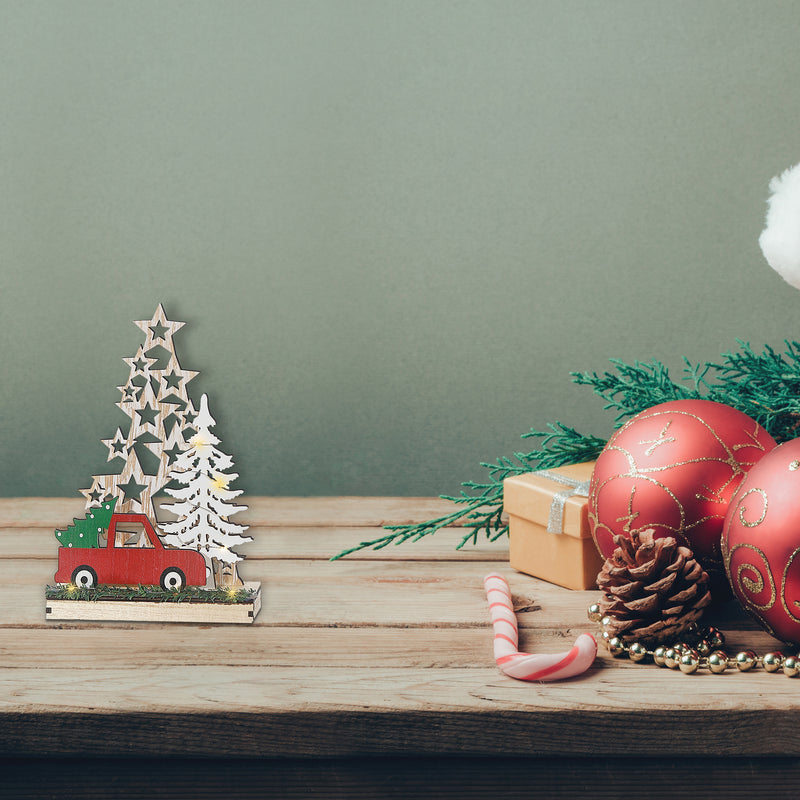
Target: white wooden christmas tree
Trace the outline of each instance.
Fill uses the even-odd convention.
[[[242,535],[248,527],[230,521],[229,517],[247,508],[231,502],[243,492],[227,488],[239,475],[230,471],[233,466],[233,459],[215,447],[221,442],[210,430],[216,424],[208,409],[207,396],[203,393],[199,411],[193,423],[197,433],[190,438],[187,449],[176,458],[168,475],[169,480],[181,484],[180,488],[165,487],[165,491],[179,502],[163,506],[179,518],[175,521],[160,524],[164,534],[163,541],[167,545],[198,550],[206,559],[208,586],[242,586],[236,565],[243,557],[235,552],[234,548],[253,539]]]
[[[187,393],[187,384],[199,373],[181,369],[172,336],[186,323],[168,320],[160,303],[152,319],[134,322],[145,333],[146,338],[134,357],[124,359],[130,370],[128,381],[119,388],[123,398],[116,404],[131,420],[127,433],[119,427],[113,438],[102,440],[108,449],[108,462],[122,460],[122,471],[92,476],[92,486],[81,491],[87,501],[86,508],[98,506],[106,499],[118,497],[116,512],[142,512],[155,521],[154,495],[168,483],[168,472],[181,452],[187,448],[187,440],[194,431],[191,423],[197,413]]]

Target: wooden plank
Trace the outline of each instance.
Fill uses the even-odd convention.
[[[37,628],[6,629],[0,636],[0,664],[17,670],[41,667],[43,652],[56,655],[50,666],[72,669],[75,664],[86,662],[109,668],[133,669],[142,666],[215,666],[223,660],[227,666],[288,667],[343,667],[366,668],[404,666],[442,669],[451,668],[484,668],[493,664],[491,629],[488,624],[479,628],[454,628],[446,630],[427,628],[327,628],[251,626],[242,627],[150,625],[144,635],[141,626],[59,626],[47,624]],[[560,630],[537,633],[537,650],[554,653],[565,646]]]
[[[27,669],[21,683],[19,670],[0,667],[0,712],[7,714],[33,709],[38,713],[80,713],[89,708],[98,713],[158,714],[165,718],[187,714],[211,714],[222,708],[224,713],[268,716],[300,710],[332,716],[362,713],[450,711],[456,719],[467,712],[549,714],[578,712],[610,723],[615,717],[641,715],[637,726],[664,725],[657,741],[635,745],[638,752],[657,752],[665,743],[661,733],[678,736],[680,722],[691,713],[723,719],[753,713],[779,721],[786,713],[800,714],[800,688],[797,680],[759,670],[745,675],[734,670],[721,676],[704,672],[689,676],[663,668],[630,664],[623,670],[614,669],[604,657],[583,676],[566,682],[529,684],[506,677],[492,664],[479,667],[383,666],[300,667],[294,666],[199,665],[142,665],[134,671],[95,663],[84,680],[70,681],[76,663]],[[771,742],[742,747],[741,752],[800,753],[800,738],[794,736],[792,742]],[[621,731],[618,745],[635,743]],[[720,752],[711,741],[701,752]],[[575,752],[593,753],[589,742]],[[608,742],[602,752],[615,752],[613,742]],[[570,737],[564,732],[560,744]]]
[[[250,603],[180,603],[133,601],[44,600],[45,618],[49,621],[114,621],[154,623],[159,622],[204,624],[202,623],[252,624],[261,608],[260,584],[247,582],[244,588],[257,591]]]
[[[800,695],[791,679],[769,675],[687,676],[665,670],[625,670],[623,681],[615,670],[595,669],[580,679],[558,684],[525,684],[498,675],[496,669],[345,668],[320,670],[276,667],[144,667],[126,671],[93,666],[82,680],[75,680],[73,667],[28,669],[22,682],[18,670],[0,669],[1,754],[9,756],[35,752],[56,755],[172,755],[270,757],[316,757],[385,754],[596,755],[676,755],[800,755],[800,739],[795,735]]]
[[[491,626],[486,625],[453,628],[317,627],[261,626],[229,628],[192,625],[150,624],[143,635],[143,626],[80,623],[69,625],[46,624],[35,628],[13,628],[0,635],[0,664],[17,669],[39,668],[43,652],[58,654],[58,660],[52,665],[71,669],[76,662],[87,661],[107,667],[218,665],[222,657],[227,666],[296,667],[370,667],[483,668],[493,665]],[[521,648],[540,653],[558,653],[567,649],[581,629],[539,627],[521,630]],[[738,632],[731,635],[732,652],[750,646],[762,653],[776,645],[765,632],[746,633]],[[653,664],[636,665],[625,659],[613,659],[601,648],[597,668],[640,671],[642,680],[650,678],[645,672],[657,669]]]
[[[254,526],[293,527],[381,527],[387,524],[402,524],[423,521],[454,512],[458,506],[441,498],[387,497],[243,497],[242,502],[248,504],[248,510],[237,516],[237,522]],[[0,498],[0,528],[24,528],[41,527],[54,529],[84,515],[84,499],[80,498]]]
[[[699,786],[703,795],[729,799],[788,796],[800,782],[800,764],[797,759],[781,757],[762,759],[750,757],[693,759],[654,755],[643,760],[632,756],[574,757],[539,757],[533,752],[522,757],[418,756],[407,758],[378,756],[335,759],[101,758],[93,759],[89,770],[84,760],[41,758],[3,759],[0,763],[3,779],[0,795],[18,800],[38,800],[63,797],[73,787],[80,787],[80,800],[151,800],[157,796],[179,800],[216,800],[235,797],[239,800],[362,800],[391,797],[413,800],[530,800],[534,798],[582,798],[590,785],[592,800],[617,800],[621,798],[697,796]]]
[[[236,549],[248,559],[328,559],[362,541],[375,539],[385,534],[385,528],[350,527],[332,528],[326,527],[251,527],[248,533],[255,540]],[[494,542],[489,542],[484,538],[479,539],[477,545],[467,544],[460,550],[455,549],[466,534],[463,528],[446,528],[417,542],[407,542],[401,545],[391,545],[380,550],[364,550],[348,556],[346,560],[378,560],[415,561],[419,560],[478,561],[494,560],[500,563],[508,561],[508,540],[506,536]],[[56,562],[58,545],[51,528],[0,528],[0,559],[11,558],[47,559]]]

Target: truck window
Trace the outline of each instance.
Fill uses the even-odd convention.
[[[115,547],[138,548],[151,548],[154,547],[146,532],[142,523],[132,522],[125,522],[117,525],[115,536]]]

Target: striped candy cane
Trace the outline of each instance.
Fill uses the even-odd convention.
[[[518,651],[518,630],[509,587],[502,575],[494,573],[485,577],[484,581],[494,633],[494,654],[498,667],[506,674],[516,679],[530,681],[554,681],[578,675],[586,671],[593,662],[597,651],[597,643],[593,636],[586,634],[579,635],[570,651],[559,654],[529,654]]]

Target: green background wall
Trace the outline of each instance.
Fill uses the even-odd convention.
[[[800,337],[800,296],[767,267],[758,248],[769,178],[800,160],[800,6],[795,2],[575,2],[395,2],[336,0],[313,2],[27,2],[0,2],[0,415],[0,493],[74,496],[105,463],[104,439],[127,420],[114,405],[141,337],[131,320],[150,318],[158,302],[187,325],[176,339],[184,368],[201,370],[193,391],[208,392],[224,450],[234,455],[242,487],[249,494],[431,494],[456,492],[461,480],[482,475],[479,463],[524,447],[519,434],[557,419],[598,435],[609,434],[612,419],[588,389],[571,385],[570,370],[605,368],[608,357],[660,359],[679,371],[683,353],[697,360],[715,358],[742,338],[759,345]]]

